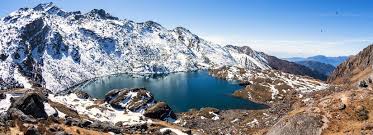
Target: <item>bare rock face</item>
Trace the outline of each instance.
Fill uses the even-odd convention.
[[[329,84],[330,83],[339,84],[354,84],[360,82],[358,81],[367,80],[371,77],[372,71],[373,60],[372,62],[373,56],[373,45],[370,45],[362,51],[355,56],[350,57],[348,60],[338,66],[331,75],[328,79]]]
[[[48,116],[44,109],[44,104],[42,103],[47,101],[47,99],[46,98],[37,93],[29,93],[24,96],[17,99],[12,104],[10,108],[15,108],[23,112],[24,114],[33,116],[35,118],[47,118]]]
[[[167,118],[171,118],[176,119],[176,116],[170,107],[164,102],[159,102],[157,103],[153,106],[149,108],[145,111],[144,116],[151,118],[159,119],[164,120]]]
[[[321,133],[322,125],[323,127],[322,117],[317,115],[301,114],[299,115],[291,116],[288,118],[283,118],[278,122],[268,131],[267,135],[301,135],[299,134],[306,135],[320,135]]]
[[[105,96],[105,101],[109,103],[112,107],[119,109],[127,109],[134,112],[138,112],[146,108],[155,102],[153,96],[146,89],[142,88],[137,88],[133,89],[117,89],[109,91]]]

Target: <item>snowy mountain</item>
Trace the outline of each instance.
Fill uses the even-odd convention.
[[[249,54],[242,53],[238,50],[228,46],[226,47],[206,41],[195,35],[185,28],[180,27],[170,30],[166,29],[156,22],[150,21],[138,23],[126,19],[122,20],[112,16],[101,9],[96,9],[84,14],[80,12],[67,12],[50,3],[41,4],[33,8],[22,8],[1,19],[0,24],[0,32],[2,36],[0,40],[0,68],[1,76],[0,80],[3,89],[5,88],[33,84],[39,84],[54,91],[59,91],[77,84],[85,80],[104,75],[119,73],[136,73],[140,74],[149,73],[167,73],[212,68],[227,65],[232,65],[252,69],[269,69],[270,67],[266,62],[261,53],[253,51]]]
[[[52,3],[40,4],[33,8],[21,8],[0,20],[0,59],[0,85],[1,89],[16,87],[29,87],[33,84],[40,85],[53,91],[60,91],[78,84],[86,80],[105,75],[120,73],[133,73],[137,74],[178,72],[217,68],[225,66],[233,66],[253,70],[262,70],[273,69],[273,57],[263,53],[255,51],[248,47],[238,47],[230,45],[224,46],[209,42],[201,38],[181,26],[170,30],[153,21],[138,23],[125,19],[121,20],[112,16],[101,9],[95,9],[87,13],[63,11]],[[309,73],[296,72],[297,74],[313,76]],[[267,62],[270,57],[271,62]]]

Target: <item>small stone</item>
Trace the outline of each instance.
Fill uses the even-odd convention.
[[[192,131],[189,129],[183,129],[182,132],[188,134],[188,135],[192,135]]]
[[[369,112],[366,110],[364,106],[358,106],[356,109],[356,116],[359,121],[361,121],[368,120],[369,116],[368,117]]]
[[[31,128],[28,128],[25,134],[26,135],[40,135],[40,134],[37,128],[33,127],[29,127]]]
[[[2,93],[0,93],[0,99],[5,99],[6,98],[6,94]]]
[[[79,127],[83,127],[83,128],[87,127],[92,124],[92,122],[87,120],[82,120],[79,125]]]
[[[123,125],[123,122],[119,121],[120,122],[115,123],[115,126],[120,127],[124,126]]]
[[[346,107],[346,105],[342,103],[340,105],[339,103],[338,109],[340,110],[344,110]]]

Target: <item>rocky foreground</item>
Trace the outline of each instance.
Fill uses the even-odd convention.
[[[40,88],[34,88],[33,90],[27,89],[17,89],[1,93],[0,108],[0,134],[26,134],[30,135],[41,134],[54,134],[58,135],[79,134],[132,134],[158,134],[177,133],[182,134],[193,133],[190,129],[181,128],[165,121],[174,121],[176,116],[168,105],[163,102],[159,102],[155,101],[151,94],[144,89],[133,89],[111,90],[105,97],[105,99],[96,99],[81,91],[73,91],[62,94],[55,95],[44,89]]]
[[[193,109],[187,112],[175,114],[166,103],[157,101],[153,97],[151,93],[142,88],[114,90],[107,93],[104,99],[96,99],[81,91],[68,91],[55,94],[42,88],[24,89],[14,89],[2,93],[0,97],[0,114],[1,134],[92,134],[194,134],[198,135],[211,134],[231,134],[244,135],[248,134],[289,135],[303,134],[308,135],[331,134],[373,134],[372,104],[373,100],[373,92],[368,88],[358,88],[343,86],[336,86],[328,85],[308,77],[293,75],[275,71],[267,71],[253,74],[247,70],[234,67],[228,67],[210,71],[211,75],[224,79],[237,79],[246,87],[231,94],[238,97],[268,105],[268,109],[256,110],[220,110],[213,108],[203,108],[199,110]]]

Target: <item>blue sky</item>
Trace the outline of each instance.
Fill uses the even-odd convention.
[[[61,8],[67,11],[78,11],[87,12],[92,9],[97,8],[104,9],[116,17],[130,19],[139,22],[150,20],[155,21],[170,29],[178,26],[182,26],[190,30],[201,37],[210,41],[222,44],[247,45],[257,50],[281,57],[302,56],[308,56],[321,54],[330,56],[349,55],[355,54],[373,42],[373,1],[363,0],[251,0],[88,0],[55,0],[54,3]],[[2,0],[0,6],[0,16],[3,17],[11,12],[23,7],[33,7],[39,3],[50,2],[46,0]]]

